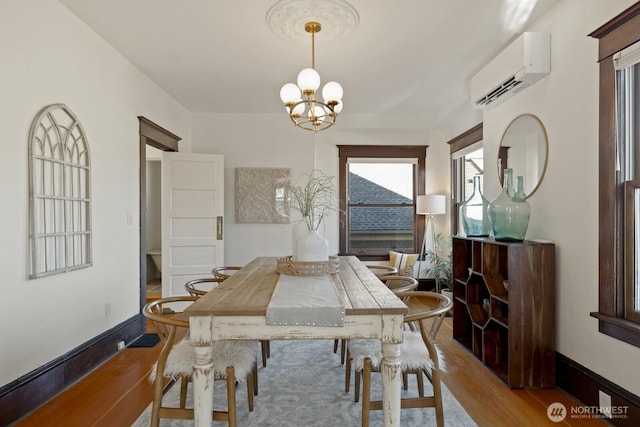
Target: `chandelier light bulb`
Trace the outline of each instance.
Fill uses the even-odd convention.
[[[343,94],[343,88],[339,83],[334,81],[330,81],[323,86],[322,92],[322,96],[326,104],[332,101],[335,101],[339,102],[342,98]]]
[[[339,114],[342,111],[343,107],[343,102],[341,99],[336,106],[333,108],[335,114]]]
[[[320,77],[316,70],[312,68],[306,68],[299,72],[297,79],[297,83],[300,89],[304,92],[311,91],[315,92],[319,88],[320,84]]]
[[[300,103],[296,105],[290,113],[292,116],[296,116],[298,117],[302,115],[304,113],[305,109],[305,105],[304,103]]]
[[[298,86],[292,83],[287,83],[280,89],[280,97],[283,103],[286,104],[294,103],[301,100],[301,92]]]

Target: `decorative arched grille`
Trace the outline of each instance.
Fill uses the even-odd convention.
[[[37,278],[69,271],[90,266],[92,262],[91,239],[90,164],[89,150],[84,130],[75,115],[63,104],[53,104],[45,107],[37,114],[31,126],[29,138],[30,200],[31,278]]]

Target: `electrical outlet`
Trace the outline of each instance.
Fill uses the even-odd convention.
[[[120,341],[118,342],[117,343],[117,350],[121,350],[125,348],[125,343],[124,341]]]
[[[607,394],[600,390],[599,391],[599,406],[600,412],[604,415],[609,418],[612,418],[611,403],[611,396]]]

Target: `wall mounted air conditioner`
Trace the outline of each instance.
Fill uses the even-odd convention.
[[[476,108],[484,108],[495,106],[518,92],[531,85],[550,73],[550,37],[549,33],[531,32],[526,32],[521,35],[476,74],[470,81],[470,98]]]

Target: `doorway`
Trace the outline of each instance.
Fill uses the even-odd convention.
[[[162,151],[146,144],[146,172],[145,176],[146,180],[146,199],[145,203],[146,211],[146,241],[147,255],[146,259],[147,265],[146,271],[147,277],[146,285],[147,303],[153,300],[158,299],[162,296],[162,205]]]
[[[168,131],[142,116],[139,116],[139,192],[140,196],[139,201],[139,247],[140,297],[140,310],[147,302],[147,283],[149,266],[148,263],[149,258],[147,240],[147,175],[148,177],[147,164],[148,157],[153,157],[147,154],[158,151],[161,158],[161,152],[165,151],[178,152],[178,143],[181,138]]]

